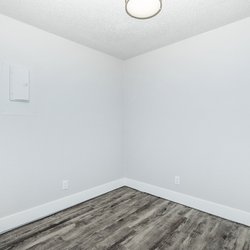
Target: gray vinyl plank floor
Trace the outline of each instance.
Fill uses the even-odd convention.
[[[185,206],[126,187],[123,187],[58,213],[1,235],[0,236],[0,250],[7,250],[35,249],[40,250],[58,250],[71,249],[78,250],[82,249],[91,250],[111,249],[132,250],[158,250],[162,249],[179,250],[250,250],[250,228]]]

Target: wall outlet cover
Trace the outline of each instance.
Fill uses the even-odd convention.
[[[62,189],[65,190],[69,189],[69,181],[67,180],[63,180],[62,183]]]

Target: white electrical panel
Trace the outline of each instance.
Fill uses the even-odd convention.
[[[11,65],[9,70],[9,74],[10,98],[11,101],[24,101],[28,102],[30,99],[30,73],[28,69],[22,66],[12,65]]]

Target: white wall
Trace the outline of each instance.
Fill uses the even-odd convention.
[[[126,61],[127,106],[126,115],[127,129],[126,133],[127,163],[127,177],[187,194],[204,199],[250,212],[250,201],[249,197],[250,183],[249,179],[250,173],[250,18],[243,20],[163,48]],[[181,185],[174,185],[174,175],[179,175],[181,179]]]
[[[76,193],[119,178],[125,175],[130,178],[250,212],[250,203],[247,194],[250,189],[250,97],[250,18],[226,26],[221,28],[123,62],[111,57],[6,17],[0,15],[0,204],[0,218],[30,208]],[[12,103],[8,101],[8,90],[7,77],[9,64],[18,64],[26,66],[31,69],[31,103]],[[70,189],[66,191],[61,190],[61,182],[64,178],[70,180]],[[174,185],[174,175],[181,175],[181,186]]]
[[[33,27],[0,15],[0,64],[1,68],[0,95],[0,218],[33,207],[122,177],[121,128],[121,69],[122,61],[116,59],[45,32]],[[8,86],[6,80],[7,69],[9,64],[19,64],[28,67],[31,71],[31,103],[9,103],[8,98]],[[61,183],[62,179],[69,179],[71,188],[67,191],[61,190]]]

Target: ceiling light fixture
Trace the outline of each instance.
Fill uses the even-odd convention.
[[[141,19],[148,19],[153,17],[157,15],[161,11],[162,7],[162,0],[125,0],[125,8],[128,15],[134,18]]]

